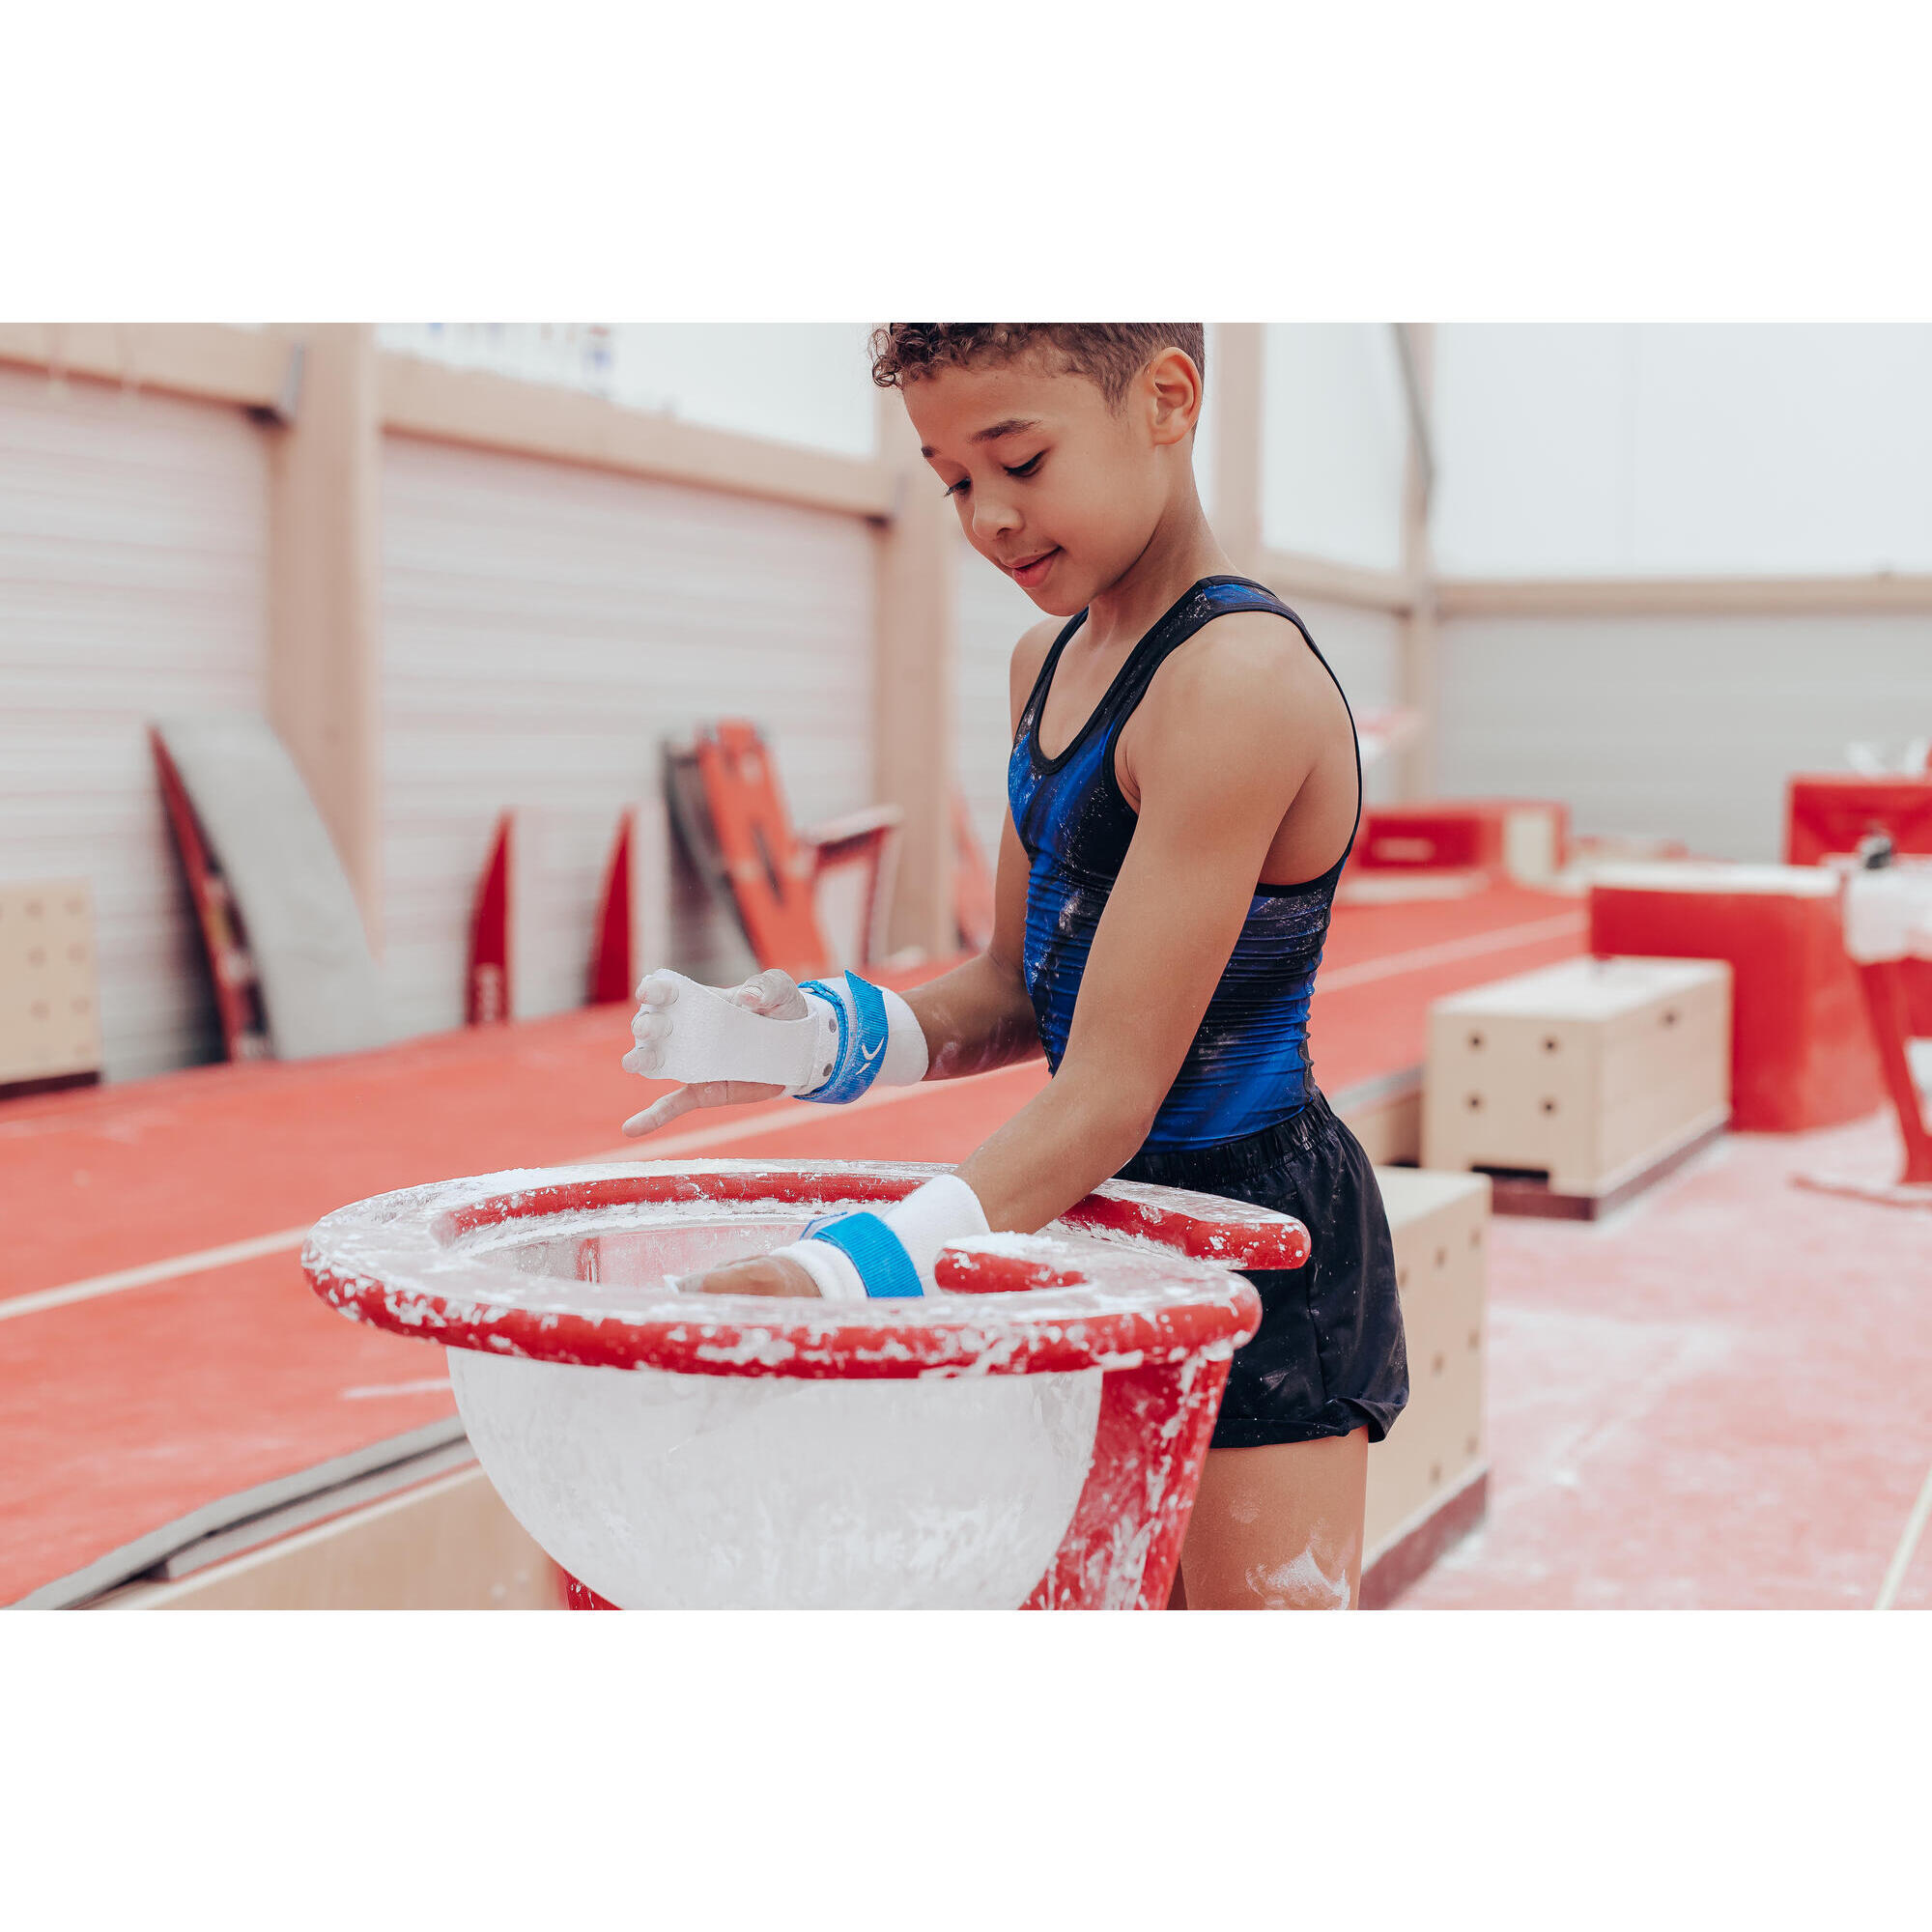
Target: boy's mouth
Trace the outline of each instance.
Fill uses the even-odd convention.
[[[1031,559],[1006,565],[1010,576],[1023,586],[1030,586],[1041,581],[1059,552],[1058,546],[1037,554]]]

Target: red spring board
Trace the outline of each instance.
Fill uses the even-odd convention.
[[[471,1027],[508,1022],[512,1012],[511,917],[513,829],[512,815],[506,811],[499,819],[491,854],[479,882],[472,915],[467,981],[466,1017]]]
[[[596,929],[597,934],[589,977],[588,997],[590,1004],[628,1003],[635,997],[633,990],[642,973],[641,963],[632,957],[634,928],[632,843],[635,836],[635,815],[627,810],[622,816],[604,883]]]
[[[744,721],[726,720],[696,735],[695,752],[706,805],[751,947],[761,967],[781,969],[800,980],[837,970],[813,906],[814,857],[795,836],[770,756],[756,728]]]
[[[157,732],[151,730],[150,740],[159,784],[210,967],[213,997],[229,1061],[266,1059],[270,1050],[265,1009],[240,912],[213,853],[181,776]]]
[[[1563,805],[1543,801],[1503,799],[1443,801],[1368,808],[1364,812],[1353,859],[1363,869],[1500,870],[1507,858],[1507,825],[1514,812],[1539,812],[1556,817],[1555,857],[1560,864],[1568,834],[1568,810]]]

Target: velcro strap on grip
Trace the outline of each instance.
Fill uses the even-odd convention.
[[[816,995],[833,1005],[838,1013],[839,1045],[833,1072],[822,1086],[797,1097],[835,1105],[852,1101],[868,1090],[878,1076],[890,1037],[890,1023],[881,990],[847,969],[843,993],[820,980],[806,981],[800,990]]]
[[[903,1243],[879,1216],[867,1210],[834,1219],[806,1237],[826,1242],[845,1253],[860,1272],[868,1298],[917,1298],[924,1294],[920,1275]]]

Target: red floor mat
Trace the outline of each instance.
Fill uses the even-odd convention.
[[[441,1356],[428,1348],[356,1327],[312,1300],[289,1251],[5,1319],[7,1300],[306,1225],[335,1206],[393,1187],[508,1167],[669,1152],[692,1138],[749,1129],[717,1153],[958,1160],[1043,1083],[1042,1065],[893,1094],[886,1104],[828,1110],[781,1101],[757,1110],[692,1115],[655,1141],[623,1145],[618,1124],[653,1092],[620,1069],[629,1011],[613,1007],[422,1039],[377,1054],[298,1065],[227,1065],[14,1103],[0,1112],[0,1211],[10,1232],[0,1299],[0,1463],[10,1473],[0,1511],[0,1602],[12,1601],[211,1502],[414,1428],[451,1410],[445,1394],[346,1398],[343,1389],[440,1377]],[[1318,1072],[1331,1094],[1419,1062],[1431,999],[1577,952],[1585,921],[1576,901],[1502,888],[1474,897],[1338,910],[1311,1025]]]

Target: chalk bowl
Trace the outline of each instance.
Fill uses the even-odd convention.
[[[618,1607],[990,1607],[1119,1605],[1164,1601],[1231,1355],[1259,1323],[1259,1299],[1234,1268],[1300,1266],[1307,1235],[1289,1216],[1183,1191],[1109,1183],[1037,1236],[987,1236],[945,1250],[934,1297],[859,1304],[678,1293],[674,1279],[796,1240],[811,1216],[898,1200],[939,1169],[912,1164],[724,1162],[513,1172],[387,1194],[330,1214],[312,1231],[301,1263],[317,1293],[347,1315],[445,1346],[458,1406],[482,1466],[514,1515],[574,1579]]]

